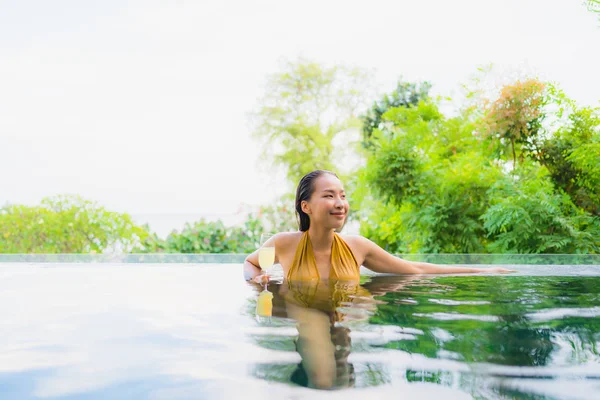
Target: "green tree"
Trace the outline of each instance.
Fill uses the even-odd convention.
[[[0,253],[50,253],[54,254],[67,253],[99,253],[107,251],[127,252],[145,239],[148,234],[144,228],[136,225],[128,214],[113,212],[107,210],[96,203],[77,196],[62,195],[43,199],[40,206],[8,205],[0,208]]]
[[[529,162],[520,169],[518,179],[505,178],[497,181],[489,191],[490,204],[481,217],[490,240],[487,250],[493,253],[548,253],[561,254],[584,253],[600,253],[600,221],[575,205],[566,193],[556,190],[547,170]]]
[[[554,135],[543,142],[539,156],[537,160],[549,170],[552,180],[556,186],[568,194],[576,205],[596,216],[600,216],[600,110],[587,107],[581,108],[575,108],[568,114],[568,122],[557,130]]]
[[[382,122],[370,134],[371,146],[365,149],[366,166],[359,174],[356,196],[360,207],[361,233],[393,253],[467,253],[490,252],[513,253],[596,253],[600,251],[600,220],[597,215],[600,170],[599,121],[596,110],[573,108],[573,102],[565,98],[556,90],[534,81],[507,86],[497,102],[480,105],[479,109],[465,109],[457,117],[447,118],[439,110],[435,100],[420,101],[417,105],[393,107],[381,115]],[[490,127],[487,135],[481,135],[482,127]],[[499,151],[504,146],[509,152]],[[516,163],[518,151],[520,163]]]
[[[392,252],[428,252],[464,253],[485,251],[485,233],[480,217],[487,203],[486,192],[500,173],[500,167],[481,155],[485,148],[472,133],[474,126],[467,116],[446,119],[440,112],[436,104],[430,100],[409,108],[403,107],[393,108],[383,115],[383,119],[391,123],[386,132],[375,130],[373,136],[378,139],[368,155],[366,167],[361,176],[361,186],[370,188],[369,193],[361,192],[361,232]]]
[[[500,149],[508,147],[512,155],[513,169],[517,167],[517,149],[521,150],[520,159],[522,160],[526,153],[535,153],[538,148],[539,137],[542,130],[542,125],[545,115],[543,108],[547,99],[545,84],[535,79],[523,80],[510,85],[504,86],[497,100],[489,104],[484,104],[484,116],[481,126],[482,133],[499,145]]]
[[[400,80],[397,85],[396,89],[389,94],[384,94],[382,98],[374,102],[371,107],[361,118],[363,122],[362,128],[363,140],[363,146],[368,148],[371,143],[371,137],[374,130],[383,128],[384,119],[383,115],[392,108],[416,106],[420,101],[426,101],[429,97],[429,91],[432,85],[428,82],[418,83],[405,82]]]
[[[221,220],[211,221],[201,220],[190,223],[186,223],[181,232],[174,230],[164,240],[155,234],[148,236],[134,252],[139,253],[165,253],[220,254],[249,253],[255,250],[259,245],[260,235],[264,230],[259,220],[249,215],[243,226],[226,227]]]
[[[364,107],[364,94],[369,88],[369,75],[358,68],[328,67],[306,60],[286,63],[282,71],[268,77],[265,96],[259,101],[258,111],[253,114],[255,128],[254,136],[261,141],[264,152],[263,158],[284,169],[290,184],[295,185],[303,175],[315,169],[339,170],[339,160],[344,148],[335,146],[335,141],[342,135],[360,127],[358,116]],[[351,147],[346,144],[345,148]]]
[[[181,231],[174,230],[164,239],[154,233],[146,237],[133,252],[140,253],[183,253],[212,254],[247,254],[252,252],[260,246],[260,234],[267,232],[276,232],[292,230],[296,230],[297,226],[290,217],[291,208],[285,204],[277,203],[269,206],[261,207],[257,211],[248,214],[245,221],[240,226],[226,226],[221,220],[209,221],[203,220],[187,223]]]

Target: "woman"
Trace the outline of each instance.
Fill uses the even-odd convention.
[[[283,268],[284,276],[287,280],[326,280],[331,278],[345,280],[358,280],[360,276],[360,265],[364,266],[375,272],[399,274],[440,274],[489,272],[496,273],[515,272],[504,268],[479,268],[448,266],[443,266],[427,263],[409,261],[393,256],[371,241],[359,235],[339,235],[336,231],[342,230],[348,214],[349,206],[342,183],[334,172],[318,170],[303,176],[297,188],[295,206],[299,221],[299,231],[280,233],[273,236],[265,245],[275,246],[275,263],[279,263]],[[257,282],[267,282],[269,277],[263,274],[259,266],[257,250],[248,256],[244,263],[244,273],[247,281],[251,279]]]

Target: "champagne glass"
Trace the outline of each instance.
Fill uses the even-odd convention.
[[[273,236],[273,234],[261,234],[260,242],[261,246],[258,253],[259,259],[259,265],[266,275],[267,275],[274,262],[275,256],[275,247],[274,240],[267,244],[267,243]],[[268,283],[265,283],[265,289],[258,295],[256,313],[260,317],[270,317],[272,314],[272,304],[273,294],[268,291]]]
[[[268,245],[267,242],[275,235],[271,234],[262,234],[260,240],[261,246],[258,253],[259,259],[259,264],[264,273],[268,275],[269,270],[273,266],[275,258],[275,245],[273,240]]]

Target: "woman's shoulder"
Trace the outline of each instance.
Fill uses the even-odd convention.
[[[349,244],[360,245],[358,246],[363,246],[370,242],[371,241],[361,235],[355,234],[340,234],[339,236],[345,241]]]
[[[366,257],[369,252],[369,244],[371,241],[360,235],[340,235],[341,239],[349,246],[353,253],[356,258],[359,265],[362,265]]]
[[[289,231],[287,232],[279,232],[275,234],[275,236],[279,241],[279,239],[283,240],[287,240],[300,237],[306,232],[298,231]]]
[[[357,234],[351,235],[339,235],[351,248],[355,253],[358,252],[364,254],[368,253],[371,246],[373,242],[366,238],[362,236]]]
[[[276,245],[280,246],[285,247],[291,244],[296,243],[299,241],[302,236],[304,232],[298,231],[294,232],[281,232],[277,233],[274,237],[275,237]]]

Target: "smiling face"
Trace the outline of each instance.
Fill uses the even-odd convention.
[[[311,222],[311,226],[340,230],[344,225],[349,210],[349,206],[342,183],[336,176],[329,174],[323,174],[314,181],[314,190],[308,201],[302,201],[301,206],[303,211],[308,214]]]

